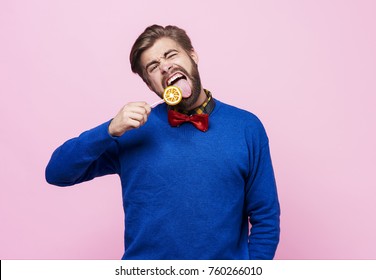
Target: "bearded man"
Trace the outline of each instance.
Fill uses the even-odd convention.
[[[46,169],[46,178],[49,183],[60,186],[69,186],[108,174],[118,174],[121,180],[123,204],[125,217],[124,252],[123,259],[273,259],[279,240],[279,223],[280,211],[277,191],[270,154],[268,138],[262,123],[251,113],[226,104],[214,98],[209,90],[202,88],[198,67],[198,56],[184,30],[174,26],[151,25],[138,37],[131,50],[130,59],[132,71],[138,74],[152,91],[162,98],[165,88],[172,85],[181,88],[183,99],[178,105],[170,106],[164,103],[152,108],[147,102],[131,102],[123,106],[119,113],[110,120],[66,142],[54,152]]]

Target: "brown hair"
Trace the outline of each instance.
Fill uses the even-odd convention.
[[[140,57],[143,51],[153,46],[156,41],[161,38],[166,37],[172,39],[178,43],[187,53],[191,51],[193,47],[190,39],[184,30],[175,26],[169,25],[165,27],[156,24],[146,28],[142,34],[137,38],[131,50],[130,54],[130,58],[131,68],[133,72],[138,74],[145,81],[143,69],[141,68],[140,61]]]

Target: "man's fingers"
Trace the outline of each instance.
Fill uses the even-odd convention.
[[[142,114],[142,115],[144,114],[148,115],[149,114],[147,108],[146,108],[142,106],[138,106],[134,107],[130,107],[126,109],[129,109],[124,111],[127,111],[135,113]]]
[[[114,136],[120,136],[127,131],[134,128],[138,128],[146,123],[149,115],[151,111],[150,105],[145,102],[132,102],[123,106],[123,107],[110,123],[109,130],[110,134]]]
[[[149,104],[147,104],[143,107],[146,109],[148,116],[150,113],[152,108],[151,107]]]
[[[130,112],[129,112],[127,116],[130,120],[138,121],[141,124],[139,125],[144,125],[142,124],[146,123],[147,119],[147,115],[146,113],[140,114],[142,113]]]
[[[124,111],[135,112],[142,114],[145,114],[149,115],[151,111],[151,109],[150,105],[145,102],[132,102],[134,103],[129,103],[123,107]]]
[[[145,107],[143,106],[147,105],[147,103],[143,101],[138,101],[140,102],[131,102],[126,105],[128,105],[138,107]]]
[[[131,119],[128,121],[128,126],[134,128],[138,128],[142,125],[140,121]]]

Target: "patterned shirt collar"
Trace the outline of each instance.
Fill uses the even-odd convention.
[[[169,106],[170,109],[174,110],[187,115],[202,114],[209,114],[214,110],[215,106],[215,101],[213,97],[212,99],[212,95],[211,92],[205,89],[204,90],[204,91],[207,97],[203,104],[189,111],[181,110],[180,110],[173,106]]]

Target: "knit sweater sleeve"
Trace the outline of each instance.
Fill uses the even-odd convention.
[[[250,164],[250,168],[247,180],[246,189],[246,208],[251,227],[248,246],[250,259],[273,259],[279,240],[280,229],[279,225],[280,221],[280,210],[275,179],[272,164],[267,136],[261,122],[258,127],[249,129],[247,133],[249,150]]]
[[[108,134],[109,121],[83,133],[79,136],[69,140],[55,150],[46,168],[45,175],[48,183],[59,186],[69,186],[93,179],[93,178],[109,174],[119,173],[119,164],[117,156],[117,147],[115,138]]]

